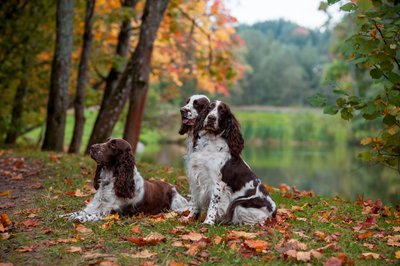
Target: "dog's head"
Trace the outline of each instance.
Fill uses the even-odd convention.
[[[180,109],[181,117],[181,127],[179,131],[179,134],[183,135],[187,133],[187,132],[191,130],[196,120],[196,119],[199,115],[208,105],[210,101],[207,96],[203,95],[191,95],[193,96],[189,97],[185,105]]]
[[[99,187],[99,182],[101,182],[101,171],[104,167],[112,171],[115,178],[114,187],[115,192],[118,197],[127,198],[133,198],[135,186],[134,179],[134,174],[135,162],[132,151],[131,145],[126,140],[115,138],[110,138],[105,143],[95,144],[90,147],[90,155],[95,160],[98,165],[97,166],[94,185],[97,190]]]

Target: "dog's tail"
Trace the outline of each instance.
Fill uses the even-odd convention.
[[[184,211],[189,209],[189,203],[183,196],[178,193],[175,187],[173,187],[172,190],[173,190],[173,194],[171,204],[171,210],[180,213],[184,212]]]

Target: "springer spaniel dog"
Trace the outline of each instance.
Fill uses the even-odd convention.
[[[208,208],[204,223],[211,225],[221,221],[236,224],[252,224],[262,223],[266,220],[276,216],[276,205],[261,181],[246,163],[241,159],[240,154],[244,146],[244,142],[238,121],[232,113],[228,105],[220,101],[212,101],[196,120],[193,132],[193,150],[188,159],[188,173],[192,198],[192,207],[186,219],[198,218],[203,209]]]
[[[188,205],[187,200],[178,193],[175,187],[165,182],[153,180],[144,180],[136,168],[131,146],[128,142],[122,139],[113,138],[104,143],[91,145],[90,154],[97,164],[94,180],[94,187],[97,190],[92,201],[81,211],[75,212],[70,214],[64,215],[70,219],[82,222],[101,220],[111,213],[119,212],[122,215],[132,215],[137,213],[152,214],[156,214],[167,210],[180,211],[187,209]]]
[[[192,146],[193,138],[193,127],[197,118],[202,111],[207,107],[210,102],[209,98],[204,95],[191,95],[187,100],[185,105],[180,109],[181,117],[181,127],[179,131],[180,135],[188,134],[187,139],[187,156],[191,154],[193,145]]]

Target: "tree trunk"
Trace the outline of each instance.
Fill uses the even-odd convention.
[[[74,0],[58,0],[57,4],[56,27],[56,38],[55,51],[52,66],[50,90],[47,111],[47,119],[45,136],[42,148],[44,150],[63,151],[64,135],[66,118],[66,114],[68,102],[68,94],[69,78],[71,59],[71,54],[73,46],[73,13]]]
[[[73,136],[69,149],[69,153],[79,153],[80,148],[82,140],[83,133],[85,121],[84,111],[85,107],[85,90],[87,82],[87,75],[89,63],[90,54],[92,43],[93,37],[92,33],[93,17],[95,5],[95,0],[87,0],[86,4],[85,23],[85,27],[83,36],[83,40],[81,57],[79,65],[76,95],[74,102],[75,116],[75,122]]]
[[[12,111],[11,124],[8,130],[5,142],[5,144],[9,144],[12,145],[16,143],[17,138],[20,134],[22,122],[22,116],[23,110],[24,100],[27,90],[27,81],[26,77],[22,77],[20,83],[18,87],[15,95],[14,100]],[[24,61],[23,64],[24,66]]]
[[[98,117],[86,150],[87,151],[92,144],[102,142],[111,135],[113,129],[132,90],[138,90],[142,93],[147,91],[153,45],[155,40],[160,23],[170,0],[147,0],[144,9],[140,31],[139,41],[131,58],[115,89],[110,94],[106,104],[100,109]]]
[[[140,132],[141,128],[141,124],[144,112],[146,100],[147,92],[147,87],[146,89],[136,90],[135,93],[131,93],[130,97],[129,108],[124,130],[124,134],[123,138],[128,141],[131,145],[133,151],[136,151],[137,144],[139,140]]]

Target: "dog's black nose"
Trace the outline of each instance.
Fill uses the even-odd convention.
[[[215,122],[216,121],[216,117],[212,115],[210,115],[210,117],[209,115],[207,119],[208,121],[209,122]]]

